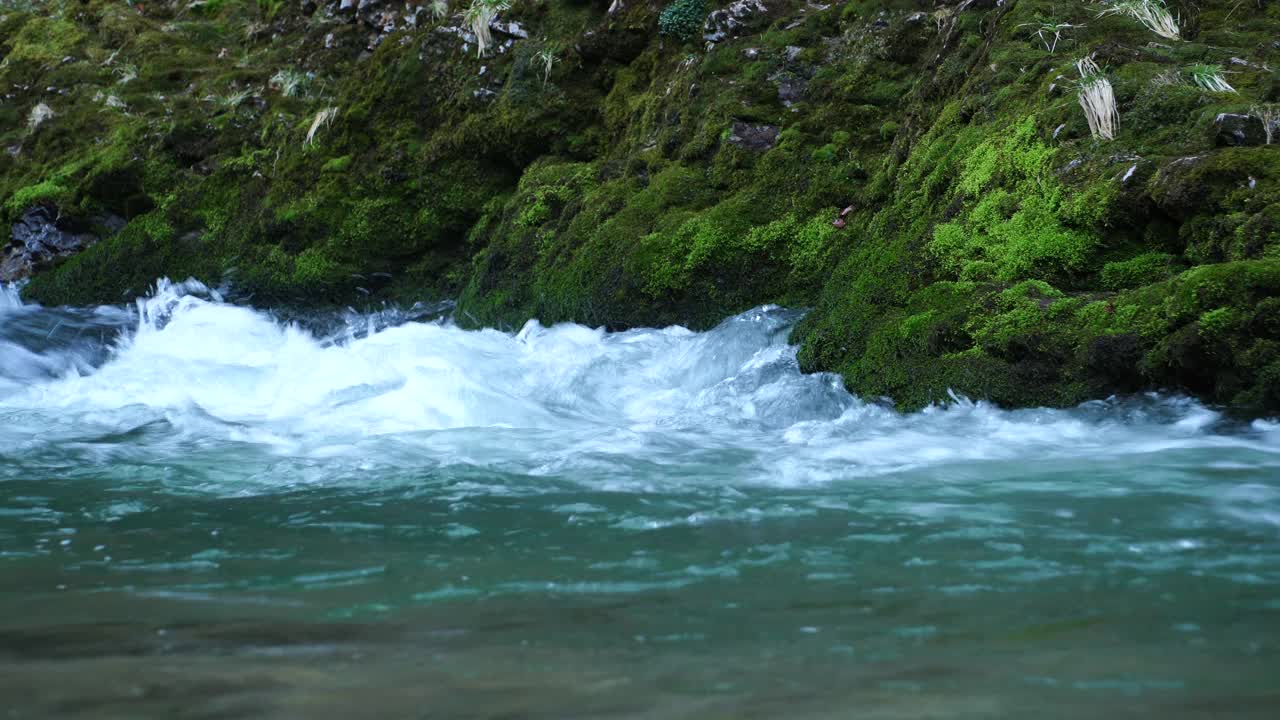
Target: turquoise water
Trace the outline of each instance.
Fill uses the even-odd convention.
[[[140,718],[841,717],[1247,717],[1280,717],[1280,424],[1235,421],[1185,398],[1150,396],[1094,403],[1070,410],[1005,411],[964,400],[909,416],[847,396],[834,376],[800,375],[786,337],[795,313],[760,307],[703,334],[676,328],[610,334],[574,325],[470,333],[433,318],[442,308],[285,321],[274,315],[227,304],[198,284],[167,285],[130,308],[48,309],[22,304],[11,289],[0,293],[0,717]]]

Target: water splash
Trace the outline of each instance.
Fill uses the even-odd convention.
[[[1276,457],[1280,444],[1268,425],[1229,428],[1218,413],[1188,399],[1152,396],[1121,402],[1093,402],[1072,410],[1004,410],[959,398],[948,406],[907,415],[850,397],[833,374],[802,375],[786,335],[797,313],[768,305],[734,317],[702,334],[677,327],[611,333],[571,324],[547,327],[532,321],[518,332],[466,331],[440,320],[389,325],[349,315],[344,326],[325,338],[251,308],[230,305],[202,284],[160,282],[152,295],[138,301],[123,332],[120,311],[98,310],[80,324],[116,332],[95,357],[83,347],[43,346],[27,333],[28,346],[11,350],[0,371],[16,388],[0,401],[0,412],[8,416],[0,441],[28,445],[76,443],[88,434],[126,433],[148,426],[147,448],[183,463],[184,447],[220,442],[245,444],[242,454],[322,460],[338,471],[378,468],[380,478],[397,478],[426,465],[484,467],[534,476],[557,476],[622,488],[687,482],[804,485],[970,463],[1139,456],[1163,451],[1234,447]],[[67,323],[55,313],[45,323]]]
[[[0,285],[0,315],[20,310],[24,308],[25,306],[20,296],[20,287],[15,283],[5,283]]]
[[[518,332],[464,331],[439,318],[442,306],[307,318],[237,307],[196,283],[160,283],[152,295],[127,308],[8,307],[0,324],[0,617],[10,618],[9,654],[49,645],[62,659],[74,638],[101,633],[88,652],[136,658],[132,676],[153,679],[157,662],[197,661],[166,677],[222,666],[239,671],[256,652],[331,652],[341,681],[314,673],[325,663],[308,655],[298,697],[331,699],[358,653],[368,679],[390,677],[389,688],[443,687],[473,714],[493,714],[472,691],[502,657],[525,669],[581,656],[584,668],[611,667],[628,707],[671,690],[673,677],[720,694],[779,689],[771,714],[796,716],[796,697],[843,717],[851,706],[881,706],[896,688],[926,703],[900,707],[902,716],[957,714],[956,688],[990,695],[969,716],[1032,715],[1047,703],[1073,716],[1115,716],[1116,702],[1172,717],[1182,707],[1272,710],[1280,573],[1280,423],[1235,423],[1192,399],[1154,395],[1089,403],[1069,410],[1006,410],[963,399],[908,415],[849,396],[835,375],[802,375],[785,337],[797,314],[775,307],[756,308],[703,333],[675,327],[610,333],[577,325],[528,324]],[[144,684],[79,665],[57,672],[18,660],[9,698],[45,683],[64,706],[67,677],[101,680],[111,708],[119,708],[119,688]],[[397,673],[403,668],[460,668],[463,690]],[[305,639],[336,619],[334,642]],[[581,682],[582,668],[560,667],[551,674]],[[860,688],[861,696],[832,696],[832,688]],[[204,678],[200,687],[241,686]],[[689,717],[708,714],[701,696]]]

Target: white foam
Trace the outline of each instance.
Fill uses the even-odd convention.
[[[12,445],[70,442],[92,432],[125,432],[154,421],[170,429],[164,442],[232,442],[335,467],[334,476],[361,477],[376,468],[463,464],[528,474],[593,479],[603,487],[625,489],[660,482],[714,482],[717,477],[775,485],[805,485],[924,468],[991,462],[1043,463],[1070,459],[1136,456],[1168,450],[1233,446],[1280,457],[1280,435],[1270,423],[1257,423],[1250,432],[1221,434],[1218,414],[1188,399],[1153,398],[1130,406],[1094,402],[1078,409],[1008,411],[958,398],[948,406],[907,415],[851,398],[832,375],[801,375],[785,334],[796,315],[775,307],[762,307],[727,320],[712,331],[695,333],[679,327],[611,333],[572,324],[545,327],[532,321],[517,333],[466,331],[444,322],[412,322],[378,331],[364,319],[351,319],[368,333],[341,332],[342,341],[318,337],[252,309],[229,305],[199,283],[163,283],[136,307],[136,328],[119,339],[109,359],[94,370],[75,363],[51,379],[49,357],[17,346],[0,347],[5,362],[31,372],[0,368],[11,389],[0,394],[0,442]]]
[[[20,310],[26,307],[20,296],[20,287],[15,283],[0,284],[0,315]]]

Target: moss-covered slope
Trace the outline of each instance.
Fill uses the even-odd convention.
[[[1246,409],[1280,409],[1280,85],[1280,5],[1249,0],[1173,2],[1180,37],[1164,38],[1130,16],[1095,3],[1019,0],[803,2],[799,0],[562,2],[526,0],[500,12],[492,47],[480,56],[458,0],[433,13],[432,4],[212,0],[181,3],[72,0],[1,11],[0,197],[6,222],[40,203],[71,217],[123,216],[125,230],[34,277],[26,293],[50,304],[120,301],[164,274],[224,282],[255,302],[372,302],[457,297],[461,322],[515,327],[529,317],[620,327],[676,322],[700,327],[763,301],[813,308],[795,334],[806,369],[840,371],[852,391],[912,408],[947,398],[947,389],[1009,405],[1066,404],[1112,393],[1167,387]],[[1116,97],[1120,121],[1114,139],[1095,138],[1078,101],[1081,57],[1096,61]],[[34,122],[37,104],[53,114]]]

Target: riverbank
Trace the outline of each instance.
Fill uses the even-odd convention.
[[[94,0],[2,11],[0,199],[24,249],[41,237],[43,254],[10,249],[12,273],[35,272],[26,295],[47,304],[115,303],[145,293],[157,277],[195,277],[256,304],[379,304],[457,298],[461,323],[515,328],[531,317],[619,328],[677,323],[700,329],[765,301],[813,309],[794,334],[804,369],[838,371],[851,391],[910,409],[947,399],[947,389],[1010,406],[1066,406],[1115,393],[1168,388],[1252,413],[1280,409],[1280,152],[1273,123],[1280,94],[1280,7],[1245,0],[1176,5],[1177,38],[1163,37],[1133,17],[1098,4],[1043,2],[747,2],[520,2],[496,14],[483,53],[460,3],[429,4],[243,1],[134,4]],[[1077,96],[1105,80],[1115,100],[1119,121],[1108,140],[1091,126]]]

